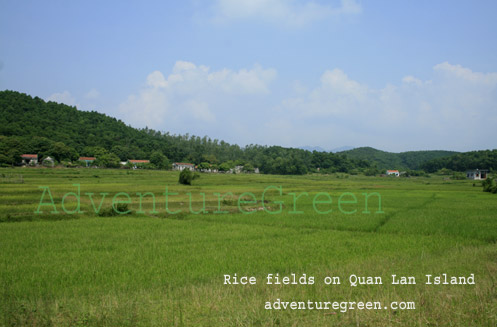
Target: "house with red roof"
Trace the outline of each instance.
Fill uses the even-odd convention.
[[[22,162],[25,166],[27,164],[30,165],[37,165],[38,163],[38,155],[36,154],[21,154]]]
[[[392,176],[399,177],[400,175],[400,174],[398,170],[387,170],[387,176],[394,175]]]
[[[194,171],[195,169],[195,165],[190,163],[181,163],[177,162],[179,163],[173,163],[172,166],[173,170],[177,170],[182,171],[185,169],[190,169],[188,170]]]
[[[85,162],[86,167],[88,167],[97,159],[94,157],[80,157],[78,160],[78,161]]]

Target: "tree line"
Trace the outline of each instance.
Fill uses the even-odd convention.
[[[461,153],[448,157],[433,159],[421,164],[421,168],[427,172],[432,173],[444,169],[448,169],[461,172],[472,169],[488,169],[493,171],[497,171],[497,149],[492,150],[484,150]]]

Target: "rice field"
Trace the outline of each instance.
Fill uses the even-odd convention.
[[[295,176],[202,174],[191,186],[179,185],[177,172],[132,170],[72,169],[19,169],[0,169],[0,326],[495,326],[497,322],[497,196],[483,192],[479,183],[467,180],[447,180],[440,176],[417,178],[389,178],[354,176],[344,174]],[[232,282],[234,275],[252,277],[256,284],[225,284],[227,274]],[[308,301],[322,303],[322,309],[291,309],[291,303],[308,306]],[[392,284],[393,276],[414,277],[416,284]],[[467,284],[443,284],[444,276],[465,280]],[[382,303],[377,309],[359,309],[360,303]],[[276,278],[288,277],[289,283],[274,284]],[[441,277],[441,284],[426,284],[437,276]],[[333,278],[341,283],[325,283]]]

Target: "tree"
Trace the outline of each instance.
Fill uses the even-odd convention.
[[[96,158],[95,165],[100,166],[108,168],[116,168],[120,167],[120,161],[118,156],[112,153],[108,153]]]
[[[201,162],[198,166],[199,169],[202,170],[207,170],[211,168],[211,165],[207,162]]]
[[[248,163],[244,165],[243,170],[244,171],[249,173],[253,173],[255,170],[255,169],[252,164]]]
[[[98,146],[87,146],[83,148],[82,154],[83,156],[98,157],[105,155],[109,153],[106,149]]]
[[[219,171],[225,172],[230,170],[230,166],[229,164],[225,162],[225,163],[220,164],[219,167]]]
[[[130,155],[130,153],[129,148],[124,146],[118,145],[112,147],[111,152],[115,154],[119,157],[121,161],[126,161],[129,159],[133,159]]]
[[[155,151],[150,157],[150,162],[155,165],[156,168],[161,169],[168,169],[169,167],[169,161],[167,157],[165,155],[158,151]]]
[[[0,155],[0,166],[7,166],[12,164],[12,160],[8,156],[1,154]]]
[[[68,146],[61,142],[55,142],[49,150],[49,154],[53,156],[57,161],[68,160],[76,160],[78,157],[78,155],[74,148]]]

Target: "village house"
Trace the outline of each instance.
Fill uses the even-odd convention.
[[[387,176],[394,175],[392,176],[399,177],[400,175],[400,174],[398,170],[387,170]]]
[[[78,161],[85,162],[86,167],[92,166],[90,165],[97,159],[94,157],[80,157],[78,160]]]
[[[136,169],[141,166],[145,164],[147,164],[151,162],[148,160],[128,160],[128,164],[129,162],[133,167],[133,169]]]
[[[172,166],[173,170],[183,171],[184,169],[188,169],[192,171],[196,170],[194,164],[188,163],[173,163]]]
[[[488,170],[485,170],[475,169],[473,170],[468,170],[466,173],[468,179],[477,180],[484,180],[487,178]]]
[[[37,165],[38,163],[38,155],[36,154],[23,154],[22,156],[21,154],[22,162],[25,166],[26,164],[31,165]]]

